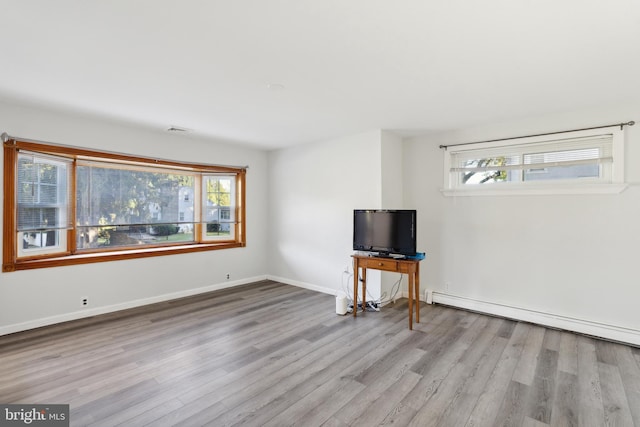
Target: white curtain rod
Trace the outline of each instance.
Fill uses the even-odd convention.
[[[519,139],[533,137],[545,136],[573,132],[591,130],[613,127],[620,126],[621,131],[624,126],[632,126],[636,123],[633,121],[628,121],[630,122],[623,123],[600,126],[578,129],[562,131],[551,132],[547,133],[530,135],[507,138],[496,139],[490,140],[447,145],[441,145],[438,147],[445,150],[449,147],[452,147],[469,145],[485,143],[492,142],[496,142],[508,140]]]

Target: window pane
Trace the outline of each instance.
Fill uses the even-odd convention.
[[[77,227],[77,249],[129,247],[157,245],[161,245],[169,243],[193,242],[193,223],[188,231],[184,229],[184,224],[161,224],[141,226],[125,226]]]
[[[70,225],[68,196],[69,189],[67,183],[69,179],[70,169],[68,162],[63,159],[58,159],[26,153],[18,153],[17,187],[17,246],[19,256],[37,255],[62,252],[66,250],[66,230]]]
[[[548,163],[557,162],[565,162],[583,160],[594,160],[600,158],[600,150],[597,148],[586,148],[588,149],[569,150],[528,154],[524,154],[524,164]]]
[[[17,195],[19,204],[32,204],[37,202],[37,189],[36,166],[33,162],[33,157],[19,156],[18,165],[18,193]]]
[[[77,166],[77,220],[78,224],[77,245],[78,249],[125,246],[157,245],[175,242],[193,242],[193,205],[194,175],[137,168],[110,167],[92,164]]]
[[[213,240],[217,239],[222,240],[230,239],[234,238],[235,224],[235,176],[203,176],[203,219],[206,224],[204,228],[204,239]]]
[[[21,237],[22,247],[21,247],[27,254],[30,250],[34,251],[41,248],[57,247],[59,244],[58,240],[59,230],[42,230],[44,231],[32,232],[25,232],[19,233],[19,237]]]
[[[18,230],[34,229],[47,227],[56,228],[67,228],[67,197],[68,191],[67,184],[69,169],[66,163],[26,154],[20,154],[18,160],[18,184],[17,188],[18,210]]]
[[[19,206],[18,209],[19,225],[18,230],[34,230],[46,228],[51,225],[54,226],[59,222],[58,217],[60,209],[52,207],[48,208],[31,207]]]
[[[591,165],[582,165],[560,166],[531,169],[524,170],[524,180],[528,181],[553,180],[566,179],[593,178],[598,178],[600,174],[600,167],[596,164]]]
[[[50,203],[52,204],[57,203],[58,197],[57,186],[56,184],[52,185],[50,184],[40,183],[39,189],[40,191],[39,195],[40,203]]]
[[[600,167],[597,162],[601,155],[599,148],[588,148],[584,149],[559,151],[530,154],[524,154],[524,165],[535,165],[536,167],[524,170],[524,181],[549,180],[571,179],[588,178],[598,178],[600,175]],[[568,165],[557,164],[563,162],[588,162],[585,164],[566,164]],[[588,163],[591,159],[594,163]]]
[[[468,169],[470,170],[461,172],[461,183],[465,185],[515,181],[519,180],[519,175],[512,170],[499,168],[502,166],[511,166],[519,164],[519,156],[498,156],[491,157],[465,160],[462,166],[463,169]]]

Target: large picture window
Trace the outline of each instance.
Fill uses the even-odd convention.
[[[183,163],[116,154],[10,139],[4,145],[4,218],[3,271],[46,267],[244,246],[245,238],[244,215],[244,188],[245,168]]]

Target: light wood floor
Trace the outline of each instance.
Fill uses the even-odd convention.
[[[72,425],[129,426],[192,426],[209,425],[296,426],[396,425],[489,426],[498,425],[531,426],[640,426],[640,349],[532,325],[439,306],[421,306],[422,322],[409,332],[405,299],[376,313],[353,316],[336,316],[334,297],[274,282],[266,281],[189,298],[0,337],[0,403],[70,403]]]

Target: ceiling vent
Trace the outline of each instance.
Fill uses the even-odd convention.
[[[190,132],[190,130],[188,129],[176,126],[171,126],[165,130],[168,132],[175,133],[187,132]]]

